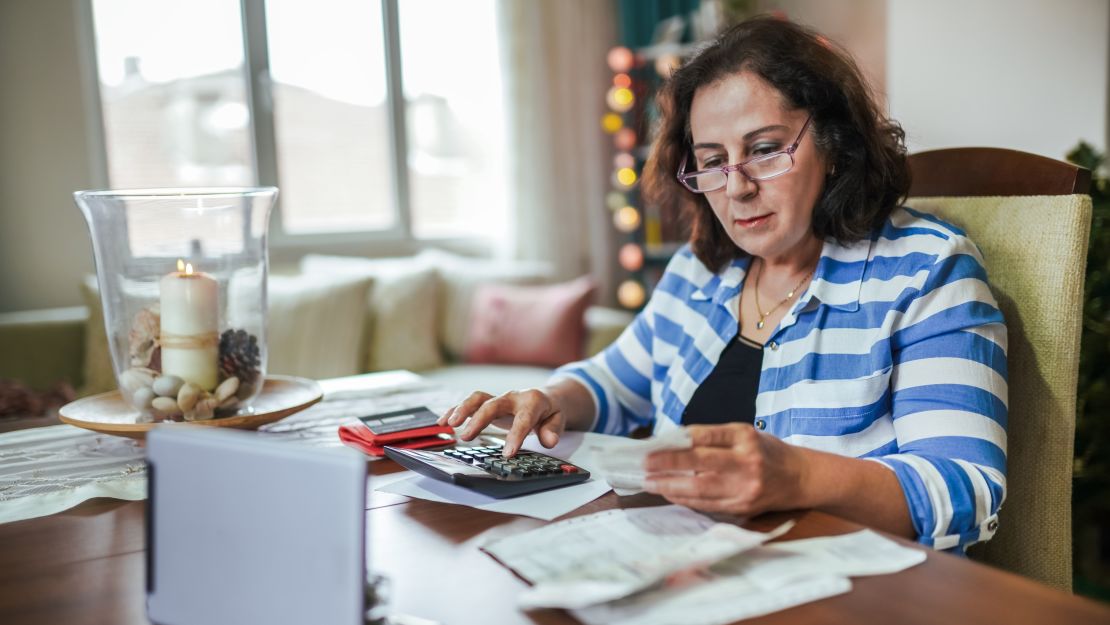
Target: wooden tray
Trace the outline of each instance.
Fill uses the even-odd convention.
[[[302,410],[320,401],[323,394],[321,387],[314,380],[288,376],[267,376],[261,392],[252,400],[251,405],[230,416],[190,422],[172,423],[176,426],[202,426],[244,429],[254,429]],[[140,439],[144,439],[147,431],[160,423],[138,423],[139,412],[124,400],[120,392],[117,390],[80,399],[65,405],[59,411],[60,421],[79,427],[103,433]]]

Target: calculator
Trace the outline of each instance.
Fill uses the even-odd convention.
[[[502,447],[457,447],[440,451],[398,448],[385,446],[385,455],[407,468],[432,478],[462,486],[494,498],[508,498],[580,483],[590,479],[589,471],[563,460],[538,452],[521,450],[512,458],[502,458]]]

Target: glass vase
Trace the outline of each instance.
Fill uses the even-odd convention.
[[[90,230],[105,327],[116,379],[123,398],[139,411],[139,421],[193,421],[251,413],[251,402],[263,386],[266,373],[267,274],[268,270],[267,230],[277,188],[172,189],[80,191],[73,194]]]

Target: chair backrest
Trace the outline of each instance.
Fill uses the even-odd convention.
[[[1008,422],[1008,486],[999,529],[990,542],[971,548],[972,557],[1065,590],[1072,590],[1071,498],[1078,367],[1084,277],[1092,208],[1089,194],[1090,172],[1071,164],[1021,152],[989,148],[962,148],[924,152],[908,157],[914,180],[906,205],[938,215],[964,230],[983,252],[990,282],[1008,326],[1009,417]]]

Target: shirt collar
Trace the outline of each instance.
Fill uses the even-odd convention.
[[[825,240],[820,257],[810,286],[797,304],[799,310],[807,305],[812,298],[828,306],[851,312],[858,310],[863,279],[873,240],[867,238],[851,244],[842,245],[832,240]],[[751,257],[747,256],[731,261],[691,295],[694,300],[712,300],[718,302],[725,302],[737,293],[743,282],[750,265]]]
[[[798,303],[799,309],[805,306],[813,298],[827,306],[851,312],[859,309],[863,279],[873,241],[870,237],[847,245],[842,245],[832,240],[825,240],[811,285]]]

